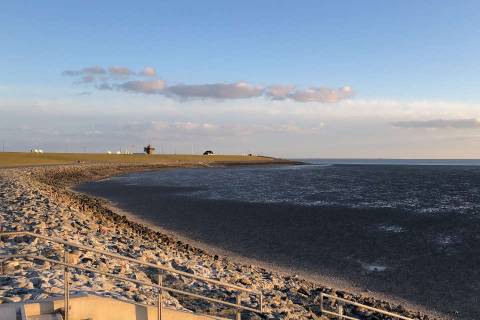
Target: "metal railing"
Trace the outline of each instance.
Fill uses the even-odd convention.
[[[356,307],[362,309],[370,311],[397,319],[408,320],[414,320],[414,319],[383,310],[355,302],[342,298],[321,292],[320,297],[320,309],[322,314],[333,316],[341,320],[347,319],[350,320],[361,320],[361,319],[346,315],[343,313],[345,312],[344,307],[346,305],[351,305]],[[324,301],[329,299],[337,302],[337,310],[335,311],[326,310],[324,307]]]
[[[59,265],[64,266],[64,299],[65,303],[64,310],[65,320],[69,320],[69,308],[70,286],[69,282],[70,274],[70,269],[80,270],[106,276],[118,280],[130,282],[142,286],[151,287],[158,290],[157,313],[157,319],[162,320],[162,309],[163,291],[182,295],[234,308],[236,311],[236,319],[241,320],[241,311],[248,311],[256,313],[263,313],[263,297],[262,292],[245,288],[235,285],[185,272],[160,265],[150,263],[127,257],[117,254],[66,241],[61,239],[25,231],[13,231],[11,232],[0,232],[0,240],[6,237],[14,237],[27,236],[61,244],[63,245],[64,257],[63,261],[52,259],[42,256],[30,254],[20,254],[0,255],[0,272],[4,273],[3,263],[8,260],[15,259],[37,260]],[[108,272],[72,264],[69,261],[69,248],[75,248],[134,263],[144,266],[176,274],[238,291],[236,298],[236,303],[230,302],[164,286],[162,280],[162,275],[158,274],[158,282],[157,284],[129,278]],[[257,297],[259,308],[254,308],[242,305],[242,297],[245,293],[253,295]]]

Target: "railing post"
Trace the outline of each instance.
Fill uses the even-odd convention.
[[[65,320],[69,320],[69,271],[67,266],[65,264],[64,271],[64,312]],[[64,246],[64,263],[67,264],[69,263],[68,248],[67,246]]]
[[[162,320],[163,302],[163,289],[159,287],[158,292],[157,313],[157,320]],[[159,272],[158,277],[158,284],[159,286],[163,286],[162,276]]]
[[[320,294],[320,310],[322,316],[323,314],[323,310],[324,296],[322,291]]]
[[[260,292],[260,312],[263,312],[263,292]]]
[[[3,258],[0,262],[0,275],[4,275],[4,261]],[[0,225],[0,233],[3,233],[4,229],[3,230],[3,225],[4,224]],[[3,237],[0,236],[0,244],[1,242],[3,247]]]
[[[26,231],[14,231],[7,232],[2,236],[0,232],[0,240],[11,237],[28,236],[54,242],[63,245],[64,256],[62,263],[61,255],[59,259],[54,259],[43,255],[41,249],[38,253],[38,255],[26,253],[27,254],[13,254],[5,255],[5,262],[9,259],[21,259],[48,262],[52,269],[59,264],[63,267],[64,287],[64,319],[69,320],[72,318],[69,297],[70,299],[70,287],[75,283],[70,283],[72,276],[71,270],[81,270],[78,272],[87,272],[114,278],[123,281],[132,282],[141,285],[157,288],[158,294],[158,319],[162,320],[163,302],[163,291],[176,293],[188,296],[197,299],[201,299],[233,308],[232,312],[236,315],[235,319],[240,320],[243,310],[247,310],[254,313],[263,312],[263,293],[260,291],[248,290],[232,284],[224,283],[220,281],[193,275],[170,268],[152,264],[97,249],[84,246],[80,244],[73,243],[57,238],[42,235]],[[198,294],[178,289],[163,286],[163,276],[158,271],[158,285],[150,281],[141,281],[132,279],[104,271],[81,266],[77,263],[72,262],[70,256],[70,251],[76,250],[73,248],[77,248],[91,252],[99,253],[111,257],[117,258],[162,270],[179,274],[183,276],[190,276],[196,279],[200,279],[206,282],[210,282],[230,288],[234,288],[238,291],[230,291],[235,297],[235,302],[230,300],[226,301],[204,295],[200,293]],[[249,292],[248,297],[253,299],[253,294],[258,294],[257,298],[260,305],[260,309],[241,304],[244,297],[244,292]],[[0,231],[2,226],[0,221]],[[73,318],[76,312],[73,312]],[[154,298],[154,290],[152,292]]]
[[[240,309],[241,303],[241,292],[239,292],[236,298],[236,304],[238,305],[236,313],[236,320],[241,320],[241,307]]]
[[[343,303],[340,301],[338,301],[337,304],[337,308],[339,316],[338,319],[340,320],[344,320],[345,318],[343,316],[344,312]]]

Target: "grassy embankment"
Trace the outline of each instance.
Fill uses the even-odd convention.
[[[14,152],[0,153],[0,167],[15,167],[26,166],[53,165],[87,163],[138,164],[144,164],[159,165],[164,164],[168,165],[181,164],[203,164],[226,163],[243,163],[247,164],[262,163],[277,163],[286,161],[268,157],[258,156],[228,155],[208,155],[210,156],[197,155],[125,155],[93,153],[48,153],[40,154],[36,153]]]

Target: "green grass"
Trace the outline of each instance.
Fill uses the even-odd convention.
[[[35,153],[13,152],[0,153],[0,167],[37,166],[42,165],[74,164],[79,162],[86,163],[118,163],[141,164],[174,164],[178,163],[189,164],[224,162],[243,162],[247,163],[258,162],[269,162],[274,160],[272,158],[259,156],[227,155],[210,155],[210,156],[196,155],[124,155],[92,153],[47,153],[41,154]]]

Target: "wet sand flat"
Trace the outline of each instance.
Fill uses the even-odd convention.
[[[413,214],[391,209],[359,209],[328,207],[312,207],[283,204],[263,204],[234,201],[196,199],[177,195],[176,188],[153,186],[123,185],[112,180],[106,180],[102,182],[83,184],[77,190],[108,199],[118,207],[165,229],[193,240],[243,257],[260,261],[319,279],[327,277],[347,281],[358,288],[381,293],[460,319],[474,319],[480,317],[480,225],[475,217],[444,214],[431,215]]]

